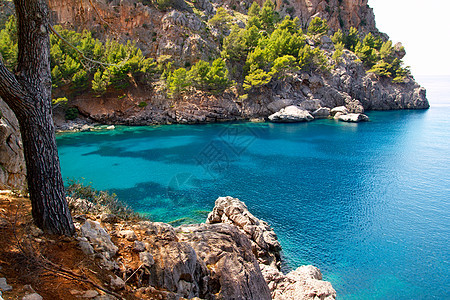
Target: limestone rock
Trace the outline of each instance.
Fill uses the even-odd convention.
[[[118,290],[124,289],[126,284],[125,284],[124,280],[119,277],[115,276],[114,277],[110,275],[111,281],[110,280],[110,285],[112,289],[117,291]]]
[[[18,122],[14,114],[2,99],[0,97],[0,189],[11,189],[24,190],[26,186],[26,169],[20,132]]]
[[[268,266],[262,266],[262,273],[271,291],[271,295],[273,300],[308,299],[314,300],[317,299],[322,299],[331,300],[336,298],[336,292],[328,281],[322,281],[322,274],[318,268],[311,266],[302,266],[291,272],[286,275],[283,274],[275,268]]]
[[[134,231],[132,230],[122,230],[117,233],[117,236],[124,238],[125,238],[129,241],[133,241],[137,240],[137,237]]]
[[[262,263],[272,265],[278,268],[281,247],[273,230],[267,223],[257,218],[249,212],[247,206],[241,201],[239,199],[228,196],[226,197],[220,197],[216,200],[214,209],[208,216],[206,222],[208,224],[222,223],[234,225],[250,239],[252,246],[257,254],[257,259]]]
[[[306,110],[302,109],[297,106],[289,106],[287,107],[280,110],[280,111],[269,116],[269,120],[273,122],[300,122],[311,121],[315,118]]]
[[[319,119],[328,118],[330,115],[330,109],[327,107],[323,107],[319,108],[313,112],[312,113],[315,119]]]
[[[337,116],[340,121],[349,122],[355,122],[353,123],[369,121],[369,117],[367,115],[363,114],[359,114],[351,113],[352,114],[341,115]]]
[[[0,278],[0,290],[4,292],[7,291],[11,291],[13,289],[12,286],[8,285],[6,279],[7,278]]]
[[[113,214],[106,213],[102,213],[104,214],[101,214],[100,218],[102,222],[107,223],[115,223],[117,220],[117,216]]]
[[[152,255],[148,252],[140,252],[139,255],[139,257],[141,261],[145,266],[150,267],[151,267],[155,262]]]
[[[348,109],[344,106],[340,106],[338,107],[334,107],[330,112],[331,116],[335,116],[336,113],[347,114],[349,113]]]
[[[138,241],[134,241],[133,248],[133,250],[137,252],[141,252],[145,251],[146,247],[144,242]]]
[[[94,250],[98,252],[106,252],[111,258],[115,255],[118,250],[117,246],[115,246],[111,240],[111,238],[104,228],[97,222],[89,220],[85,220],[87,221],[81,226],[81,232],[82,236],[86,237],[93,246]]]
[[[208,285],[211,293],[216,294],[219,299],[270,299],[270,293],[262,275],[258,264],[252,251],[252,246],[248,238],[243,234],[234,226],[230,224],[200,224],[196,225],[187,225],[179,227],[176,230],[179,239],[193,247],[200,257],[210,270]]]
[[[43,298],[43,297],[36,293],[32,293],[32,294],[25,295],[22,299],[23,300],[42,300]]]

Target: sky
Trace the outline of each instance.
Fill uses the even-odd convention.
[[[374,9],[376,24],[378,29],[382,32],[387,33],[393,42],[402,42],[407,53],[404,59],[405,64],[411,67],[412,74],[415,76],[428,75],[450,75],[450,0],[369,0],[369,6]]]

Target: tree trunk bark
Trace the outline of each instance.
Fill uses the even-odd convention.
[[[49,12],[46,0],[14,0],[18,24],[18,46],[19,50],[17,71],[15,75],[8,71],[0,61],[0,95],[16,115],[19,122],[23,143],[27,172],[28,185],[32,207],[32,213],[34,221],[38,227],[49,233],[71,235],[74,231],[73,223],[65,196],[65,191],[61,174],[55,136],[51,105],[51,79],[49,55],[50,51],[49,30]]]

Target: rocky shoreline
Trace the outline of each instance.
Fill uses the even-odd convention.
[[[85,254],[95,258],[105,270],[114,272],[117,277],[112,278],[110,286],[116,286],[116,290],[132,290],[135,296],[142,299],[151,299],[156,293],[163,299],[197,298],[206,299],[335,299],[336,293],[331,284],[323,280],[319,269],[312,266],[302,266],[287,274],[280,272],[280,253],[282,249],[272,228],[265,222],[257,218],[249,212],[245,204],[238,199],[230,197],[219,197],[205,223],[185,225],[174,228],[168,224],[142,221],[132,223],[119,220],[116,216],[103,212],[85,200],[69,198],[69,203],[73,210],[78,236],[79,246]],[[138,272],[139,276],[132,277]],[[126,278],[130,279],[125,283]]]

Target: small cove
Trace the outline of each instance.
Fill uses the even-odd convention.
[[[269,223],[275,230],[283,247],[286,269],[305,264],[313,264],[321,269],[326,280],[331,281],[341,299],[400,299],[449,298],[450,216],[450,107],[441,106],[422,111],[368,112],[371,122],[355,124],[322,120],[302,124],[238,123],[136,127],[118,127],[113,131],[62,134],[57,137],[64,178],[84,179],[85,183],[92,182],[95,188],[112,191],[137,211],[148,215],[155,221],[174,222],[203,222],[218,196],[235,196],[245,202],[253,214]]]

